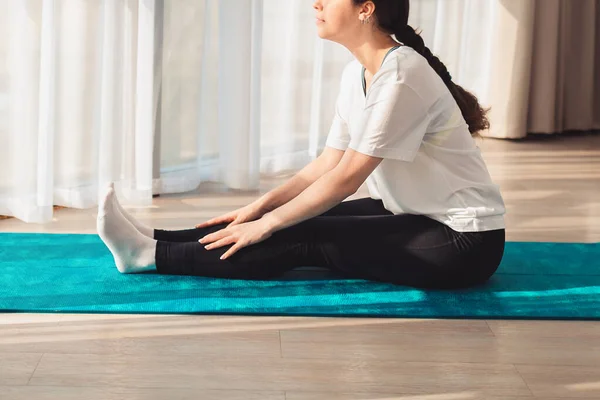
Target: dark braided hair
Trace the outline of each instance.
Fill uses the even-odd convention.
[[[474,135],[483,130],[488,129],[490,125],[486,115],[489,110],[483,109],[475,95],[474,95],[452,81],[452,77],[447,68],[440,59],[431,52],[418,32],[408,24],[410,5],[410,0],[353,0],[354,4],[358,6],[368,1],[372,1],[375,5],[375,19],[378,26],[382,31],[395,36],[397,40],[403,44],[412,48],[424,57],[442,79],[455,99],[461,110],[463,116],[469,127],[469,131]]]

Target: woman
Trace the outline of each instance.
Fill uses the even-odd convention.
[[[99,208],[98,232],[113,254],[119,271],[132,273],[157,269],[158,273],[241,279],[270,279],[298,266],[320,266],[336,271],[342,276],[423,288],[462,288],[484,283],[495,273],[502,259],[505,245],[504,204],[497,185],[492,182],[480,152],[471,135],[489,126],[484,112],[474,96],[455,84],[443,63],[430,52],[419,35],[408,24],[409,0],[317,0],[314,4],[319,37],[344,45],[357,58],[344,69],[334,118],[324,152],[289,181],[247,206],[185,231],[154,230],[139,223],[122,210],[111,186]],[[345,202],[366,180],[371,198]]]

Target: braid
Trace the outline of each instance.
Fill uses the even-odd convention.
[[[432,53],[430,49],[426,46],[422,37],[409,25],[407,24],[402,26],[399,32],[394,33],[397,39],[404,44],[412,48],[423,56],[442,79],[450,91],[457,102],[468,125],[471,133],[476,135],[478,132],[489,128],[489,121],[486,116],[488,110],[483,109],[474,95],[458,85],[452,82],[452,78],[447,68],[439,58]]]
[[[439,58],[433,54],[429,48],[425,44],[424,40],[416,30],[409,25],[404,25],[400,32],[395,33],[397,39],[406,45],[412,48],[423,56],[448,86],[452,83],[452,78],[447,68]]]

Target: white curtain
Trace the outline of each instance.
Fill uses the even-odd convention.
[[[153,64],[154,0],[118,0],[94,1],[76,0],[12,0],[3,2],[0,18],[0,215],[14,216],[24,221],[42,223],[52,219],[53,204],[82,209],[97,205],[99,183],[115,180],[119,188],[130,200],[140,204],[150,204],[152,192],[153,105],[152,100]]]
[[[11,215],[28,222],[44,223],[52,219],[52,205],[80,208],[96,207],[99,188],[113,180],[124,203],[150,204],[153,193],[180,193],[196,189],[202,181],[217,181],[232,189],[257,190],[261,178],[292,173],[316,157],[322,150],[332,117],[342,69],[353,56],[343,47],[317,38],[311,1],[299,0],[12,0],[3,2],[0,14],[0,215]],[[491,106],[492,129],[487,136],[512,137],[526,133],[535,13],[536,0],[412,0],[411,25],[420,28],[427,44],[447,65],[456,82],[477,95],[484,106]]]

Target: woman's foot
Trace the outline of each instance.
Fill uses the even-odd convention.
[[[133,273],[147,271],[155,269],[155,261],[156,241],[147,237],[141,233],[122,215],[118,211],[113,200],[114,194],[114,188],[110,185],[106,191],[99,204],[97,220],[97,230],[99,235],[112,253],[118,270],[122,273]]]
[[[138,231],[149,238],[154,239],[154,229],[145,225],[137,220],[125,210],[119,202],[115,193],[112,197],[116,209],[120,212],[122,216],[130,222]],[[114,183],[110,182],[109,187],[114,190]]]

